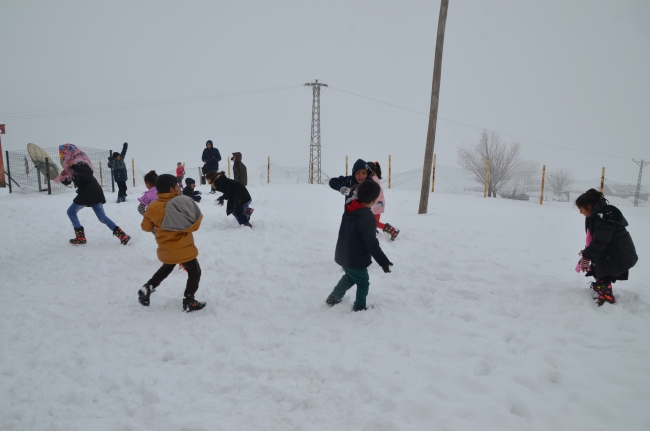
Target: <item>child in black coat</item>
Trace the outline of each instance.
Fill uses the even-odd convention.
[[[251,197],[245,186],[233,180],[226,177],[224,171],[209,171],[206,175],[206,181],[211,185],[211,189],[223,193],[215,202],[222,207],[224,200],[228,200],[227,209],[227,215],[233,214],[240,226],[253,227],[250,223],[250,218],[254,210],[249,207],[251,201]]]
[[[197,203],[201,201],[201,193],[200,191],[196,191],[194,190],[195,186],[195,180],[192,180],[194,179],[188,177],[185,181],[186,185],[182,192],[183,195],[193,198],[196,203],[197,201]]]
[[[372,262],[371,255],[386,273],[392,272],[389,267],[393,265],[384,254],[376,237],[376,221],[371,208],[379,196],[380,188],[378,184],[373,181],[363,181],[358,187],[355,200],[347,205],[343,214],[336,246],[335,257],[336,263],[342,266],[345,273],[326,300],[327,304],[331,306],[340,303],[347,290],[356,284],[357,288],[353,311],[366,310],[366,299],[369,289],[369,276],[367,268]]]
[[[328,185],[333,189],[338,191],[346,197],[345,203],[346,205],[356,199],[357,187],[364,181],[370,178],[370,170],[366,162],[361,159],[359,159],[353,164],[352,175],[348,176],[340,176],[335,178],[331,178]]]
[[[76,245],[86,244],[85,231],[79,220],[77,213],[85,207],[91,207],[99,221],[107,226],[124,246],[129,242],[130,237],[110,219],[105,214],[103,206],[106,201],[102,188],[94,176],[93,165],[88,156],[78,148],[71,144],[59,145],[59,156],[63,169],[61,173],[54,181],[68,186],[73,183],[77,190],[77,195],[68,209],[67,214],[73,224],[75,235],[75,239],[70,239],[70,243]]]
[[[591,283],[591,287],[598,295],[596,299],[598,306],[602,306],[605,302],[616,303],[612,290],[612,284],[619,280],[628,280],[628,271],[635,265],[638,259],[633,241],[626,229],[628,223],[618,208],[609,204],[601,192],[594,189],[590,189],[576,199],[575,203],[581,214],[585,216],[585,229],[587,233],[587,245],[580,253],[579,268],[589,276],[593,275],[596,281]]]

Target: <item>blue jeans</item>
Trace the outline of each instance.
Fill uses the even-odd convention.
[[[245,224],[243,223],[248,223],[250,219],[250,216],[247,211],[249,207],[249,206],[252,201],[251,202],[250,200],[241,207],[234,209],[232,213],[233,215],[237,220],[240,225]]]
[[[117,227],[113,221],[108,218],[104,212],[102,203],[92,204],[91,207],[95,213],[99,221],[105,224],[113,231]],[[83,228],[76,214],[82,209],[86,207],[85,205],[79,205],[74,203],[67,209],[67,214],[71,221],[75,229]]]

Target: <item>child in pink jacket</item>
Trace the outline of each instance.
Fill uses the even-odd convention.
[[[380,187],[380,194],[375,204],[371,209],[376,219],[377,228],[382,229],[382,231],[387,233],[391,237],[391,241],[395,240],[400,231],[387,223],[383,224],[380,220],[381,215],[384,211],[385,204],[385,200],[383,192],[383,188],[381,188],[381,168],[378,162],[368,162],[367,164],[371,171],[371,177]]]

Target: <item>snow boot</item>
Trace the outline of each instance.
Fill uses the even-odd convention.
[[[397,237],[400,232],[401,231],[394,228],[394,227],[387,223],[386,223],[383,229],[383,232],[385,232],[390,235],[391,239],[391,241],[394,241]]]
[[[241,226],[246,226],[252,229],[252,224],[251,226],[250,222],[245,222],[244,224],[243,222]]]
[[[352,311],[355,312],[367,310],[367,307],[359,307],[356,305],[354,305]]]
[[[249,207],[249,208],[246,209],[246,212],[248,215],[250,219],[250,215],[251,217],[254,211],[254,209]]]
[[[592,288],[598,293],[598,298],[596,298],[597,305],[600,307],[606,302],[611,304],[615,304],[616,300],[613,294],[612,290],[612,286],[610,282],[597,282],[592,284]]]
[[[339,298],[332,295],[329,295],[325,302],[329,305],[332,306],[333,306],[341,302],[343,298]]]
[[[83,226],[78,229],[74,229],[76,237],[74,239],[70,239],[70,243],[75,245],[86,244],[86,239],[84,230]]]
[[[188,313],[192,311],[199,310],[203,309],[205,307],[206,303],[204,302],[200,302],[195,299],[193,295],[188,297],[183,298],[183,310]]]
[[[149,306],[150,304],[150,296],[154,291],[155,293],[155,287],[150,286],[147,282],[147,284],[143,285],[141,289],[137,292],[139,297],[138,299],[141,305],[145,306]]]
[[[131,238],[131,237],[126,234],[122,229],[116,226],[113,232],[113,235],[117,237],[120,241],[122,245],[127,245],[127,244]]]

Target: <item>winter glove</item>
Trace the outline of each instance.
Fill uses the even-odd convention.
[[[350,188],[348,187],[341,187],[339,190],[339,192],[343,195],[347,196],[349,194],[350,190]]]
[[[224,197],[222,196],[218,198],[215,201],[216,205],[223,206],[224,202]]]
[[[383,266],[382,267],[382,268],[385,273],[391,273],[390,266],[394,266],[393,265],[390,261],[387,265]]]
[[[201,195],[202,194],[201,191],[196,191],[195,190],[194,195]]]

